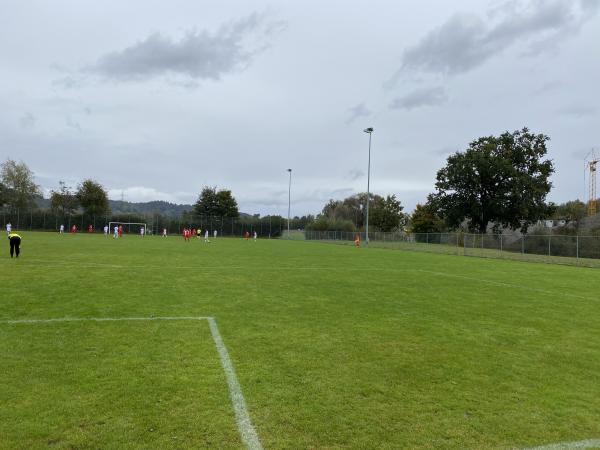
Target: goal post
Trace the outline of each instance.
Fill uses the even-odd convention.
[[[115,226],[119,226],[119,225],[123,226],[123,231],[129,234],[133,233],[134,234],[140,234],[140,230],[143,226],[145,234],[148,234],[148,228],[146,223],[138,223],[124,222],[110,221],[108,227],[109,225],[109,234],[112,234]]]

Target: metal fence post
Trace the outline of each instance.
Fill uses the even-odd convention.
[[[551,254],[551,237],[553,236],[549,235],[548,238],[548,255],[550,258]]]
[[[579,235],[577,235],[576,238],[576,255],[577,261],[579,258]]]
[[[525,251],[525,235],[522,235],[522,255],[524,255]]]

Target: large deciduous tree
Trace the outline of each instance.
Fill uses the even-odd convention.
[[[422,205],[417,203],[416,207],[411,216],[411,230],[415,233],[433,233],[442,231],[444,228],[444,222],[436,213],[435,209],[429,204]]]
[[[343,200],[331,200],[323,207],[322,211],[313,228],[318,227],[323,229],[334,230],[336,226],[343,224],[344,229],[348,228],[347,223],[355,224],[356,229],[361,229],[365,227],[367,193],[360,193],[350,196]],[[369,218],[371,229],[388,232],[400,228],[406,224],[406,215],[402,212],[403,208],[394,195],[385,197],[376,194],[370,193],[369,198],[370,205],[369,210]]]
[[[85,214],[92,216],[102,216],[107,215],[110,211],[108,197],[107,193],[102,185],[91,179],[85,179],[78,187],[76,195],[78,201],[83,209]]]
[[[374,228],[384,232],[388,232],[399,229],[406,224],[406,215],[402,213],[403,207],[400,202],[397,200],[395,195],[388,195],[386,198],[380,197],[374,203],[370,209],[370,222]]]
[[[205,186],[202,191],[194,207],[194,213],[199,215],[208,216],[231,217],[238,217],[239,215],[238,205],[230,190],[219,190],[218,192],[216,187],[211,187]]]
[[[50,197],[52,210],[62,213],[63,215],[72,214],[79,206],[79,202],[76,194],[71,191],[70,187],[68,187],[64,181],[59,181],[59,189],[56,191],[51,191],[51,195]]]
[[[41,196],[41,191],[38,185],[34,181],[34,174],[23,161],[18,163],[8,158],[0,167],[0,182],[3,184],[4,200],[7,205],[13,208],[25,208],[33,206],[37,196]]]
[[[0,208],[5,206],[7,204],[8,200],[8,190],[0,180]]]
[[[587,213],[587,208],[586,204],[581,201],[577,199],[578,200],[571,201],[561,204],[555,206],[554,218],[558,219],[562,219],[570,221],[579,221],[585,217]]]
[[[224,217],[233,218],[237,218],[239,215],[238,205],[237,202],[233,196],[231,190],[219,190],[217,193],[217,203],[219,207],[219,215]]]
[[[482,137],[471,143],[466,152],[458,152],[448,157],[446,166],[437,172],[436,192],[429,197],[430,201],[451,226],[458,226],[466,219],[470,228],[485,234],[489,222],[525,232],[530,224],[546,216],[549,212],[545,199],[552,186],[549,178],[554,171],[552,160],[545,159],[547,152],[546,144],[550,137],[542,134],[534,134],[525,128],[511,133],[507,132],[498,137],[492,136]]]

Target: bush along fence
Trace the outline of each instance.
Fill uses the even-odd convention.
[[[422,251],[480,257],[511,259],[596,267],[600,267],[600,236],[557,235],[485,234],[451,233],[413,233],[395,232],[389,233],[375,232],[369,234],[369,246],[374,247]],[[358,235],[363,247],[366,243],[366,237],[364,232],[324,231],[305,231],[305,239],[349,244],[353,244]]]

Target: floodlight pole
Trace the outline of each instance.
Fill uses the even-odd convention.
[[[369,134],[368,167],[368,173],[367,192],[366,215],[366,220],[365,225],[366,223],[365,229],[366,227],[365,245],[368,246],[369,242],[369,214],[370,192],[370,167],[371,145],[372,132],[375,130],[371,127],[364,129],[364,132]]]
[[[291,202],[291,187],[292,169],[286,169],[289,173],[289,178],[288,199],[288,221],[287,225],[288,235],[288,239],[290,239],[290,222]]]

